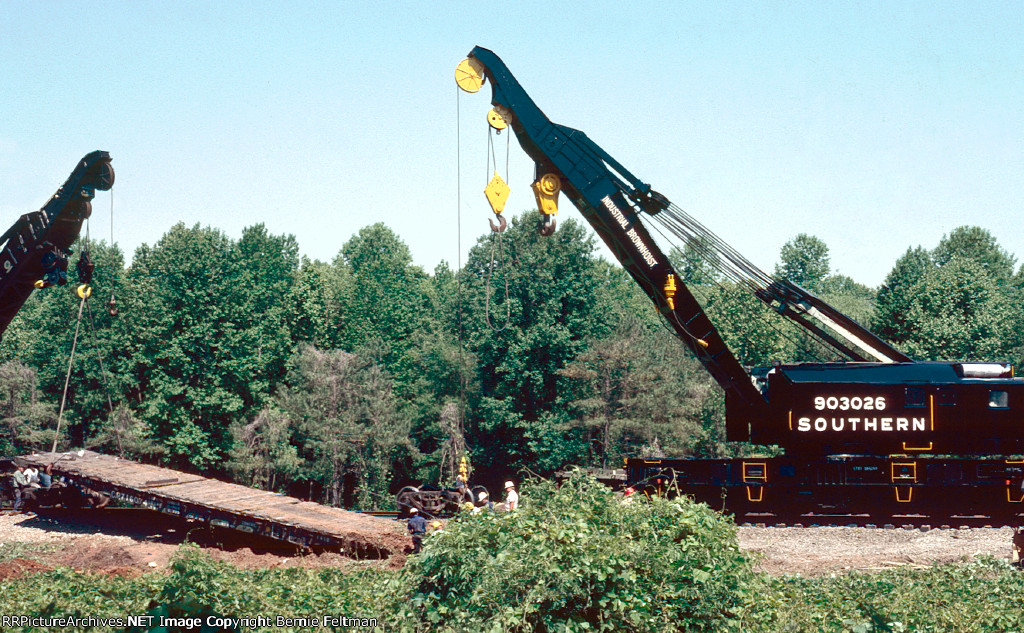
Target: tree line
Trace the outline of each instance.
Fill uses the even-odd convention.
[[[332,262],[302,258],[294,236],[270,234],[264,225],[248,226],[237,241],[212,227],[174,225],[156,244],[139,247],[128,266],[118,246],[99,242],[78,245],[96,262],[92,297],[83,304],[66,287],[35,292],[0,340],[0,454],[82,447],[220,477],[345,507],[390,508],[396,487],[413,482],[450,483],[462,455],[471,461],[474,480],[491,486],[528,470],[545,476],[568,464],[615,467],[627,456],[723,456],[744,448],[725,444],[722,392],[663,324],[645,296],[621,267],[598,256],[594,238],[580,223],[567,219],[550,238],[536,234],[537,212],[527,212],[512,220],[506,233],[481,235],[461,271],[442,263],[430,274],[414,264],[407,244],[385,224],[368,225],[345,242]],[[783,246],[775,272],[809,289],[918,359],[1021,361],[1024,273],[990,233],[977,227],[960,227],[931,248],[910,247],[877,290],[831,271],[827,246],[817,237],[800,234]],[[742,363],[752,365],[835,358],[756,299],[720,276],[685,245],[671,252],[683,279],[696,294]]]

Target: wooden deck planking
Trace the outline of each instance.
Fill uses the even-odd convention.
[[[349,548],[356,540],[365,545],[366,539],[404,543],[406,537],[401,526],[393,521],[301,500],[296,498],[156,466],[146,465],[89,451],[80,456],[76,453],[64,454],[37,454],[21,457],[26,462],[41,469],[52,462],[54,474],[67,477],[83,485],[132,503],[142,500],[144,505],[155,507],[168,514],[181,514],[209,521],[227,522],[228,526],[251,531],[258,529],[271,535],[282,534],[282,539],[306,545],[335,545]]]

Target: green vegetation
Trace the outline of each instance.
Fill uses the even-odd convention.
[[[523,485],[523,507],[514,513],[462,514],[426,539],[423,552],[397,572],[371,568],[242,570],[211,560],[193,546],[181,546],[168,574],[152,573],[133,579],[82,574],[63,569],[0,582],[6,614],[100,618],[148,615],[181,618],[251,618],[237,630],[306,631],[312,628],[300,622],[278,627],[278,618],[376,618],[378,630],[459,632],[572,631],[747,631],[751,632],[1014,631],[1024,628],[1024,575],[1003,562],[989,559],[917,570],[905,569],[822,578],[772,577],[752,572],[751,563],[738,549],[733,525],[705,506],[682,499],[625,499],[591,480],[576,476],[559,488],[541,480]],[[65,627],[68,631],[122,629],[124,626]],[[4,630],[33,631],[39,627],[15,625]]]
[[[56,543],[34,543],[12,542],[4,542],[0,544],[0,563],[6,562],[16,559],[36,560],[43,554],[53,551],[59,547]]]
[[[724,443],[722,392],[661,321],[642,292],[619,265],[596,257],[594,239],[581,223],[568,218],[549,239],[537,235],[535,211],[512,219],[499,250],[490,231],[480,238],[459,272],[442,263],[432,274],[417,267],[401,238],[382,223],[367,226],[343,243],[332,262],[303,260],[293,236],[269,234],[262,224],[246,228],[238,241],[211,227],[174,225],[156,244],[140,246],[126,267],[124,253],[105,243],[88,245],[97,267],[72,369],[59,449],[85,447],[346,507],[390,509],[397,488],[415,482],[451,484],[459,457],[468,454],[475,482],[493,487],[527,469],[544,477],[568,465],[613,466],[633,456],[741,455],[747,447]],[[776,273],[794,278],[919,359],[1019,361],[1024,357],[1024,275],[987,230],[962,226],[932,248],[909,248],[877,291],[831,271],[828,248],[819,238],[801,234],[782,247]],[[79,310],[72,286],[34,292],[0,343],[0,455],[51,449]],[[744,365],[836,358],[698,257],[698,248],[672,251],[681,274]],[[116,316],[106,310],[110,296],[116,298]]]

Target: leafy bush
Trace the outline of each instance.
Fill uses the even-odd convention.
[[[624,499],[596,481],[578,476],[558,487],[544,481],[524,486],[522,507],[514,512],[459,516],[427,541],[423,554],[412,558],[402,573],[412,591],[395,610],[397,628],[415,628],[414,622],[428,624],[434,630],[471,631],[659,631],[736,629],[749,597],[746,588],[754,577],[736,542],[734,525],[705,506],[685,499]]]
[[[378,612],[381,592],[385,586],[377,572],[364,569],[354,571],[336,568],[327,568],[314,570],[301,568],[244,570],[211,559],[194,545],[182,545],[171,565],[172,573],[164,578],[157,596],[148,603],[146,612],[150,615],[180,618],[201,618],[204,622],[208,616],[239,618],[253,618],[258,615],[271,617],[273,621],[269,626],[243,626],[247,629],[282,631],[305,631],[310,627],[302,624],[278,626],[275,617],[306,618],[332,615],[356,618],[380,618]]]
[[[766,617],[762,630],[786,632],[839,631],[855,633],[884,632],[1024,631],[1024,575],[1005,561],[988,558],[973,561],[937,566],[925,570],[906,568],[889,570],[872,574],[854,573],[825,578],[806,578],[795,576],[777,578],[763,577],[764,586],[755,611]]]

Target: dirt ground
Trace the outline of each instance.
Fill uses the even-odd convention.
[[[183,542],[194,542],[213,558],[241,568],[317,567],[376,566],[394,569],[404,565],[405,554],[393,556],[385,560],[355,561],[339,552],[310,552],[275,541],[224,529],[209,531],[198,525],[174,519],[153,511],[125,509],[101,510],[85,510],[69,515],[66,511],[55,509],[36,514],[0,513],[0,579],[64,566],[84,571],[133,577],[144,573],[168,569],[174,553]]]
[[[955,562],[984,555],[1005,559],[1010,557],[1013,532],[1011,528],[918,529],[849,527],[760,527],[742,526],[737,530],[740,548],[755,555],[757,569],[773,574],[800,574],[804,576],[815,576],[847,572],[851,570],[874,571],[901,566],[927,567],[937,563]]]
[[[258,541],[248,534],[240,537],[230,529],[209,533],[193,524],[176,521],[158,513],[140,510],[85,511],[69,517],[56,510],[42,515],[0,513],[0,580],[66,565],[80,571],[130,576],[167,570],[174,552],[185,539],[198,544],[214,558],[242,568],[259,568],[375,565],[394,569],[404,565],[405,556],[394,556],[387,560],[355,562],[338,552],[305,553],[270,540]],[[841,527],[761,527],[742,526],[738,530],[740,548],[754,554],[757,568],[770,574],[798,574],[809,576],[847,572],[851,570],[873,571],[900,566],[929,566],[933,564],[959,561],[981,555],[1009,558],[1012,533],[1011,528],[935,529],[892,529]]]

